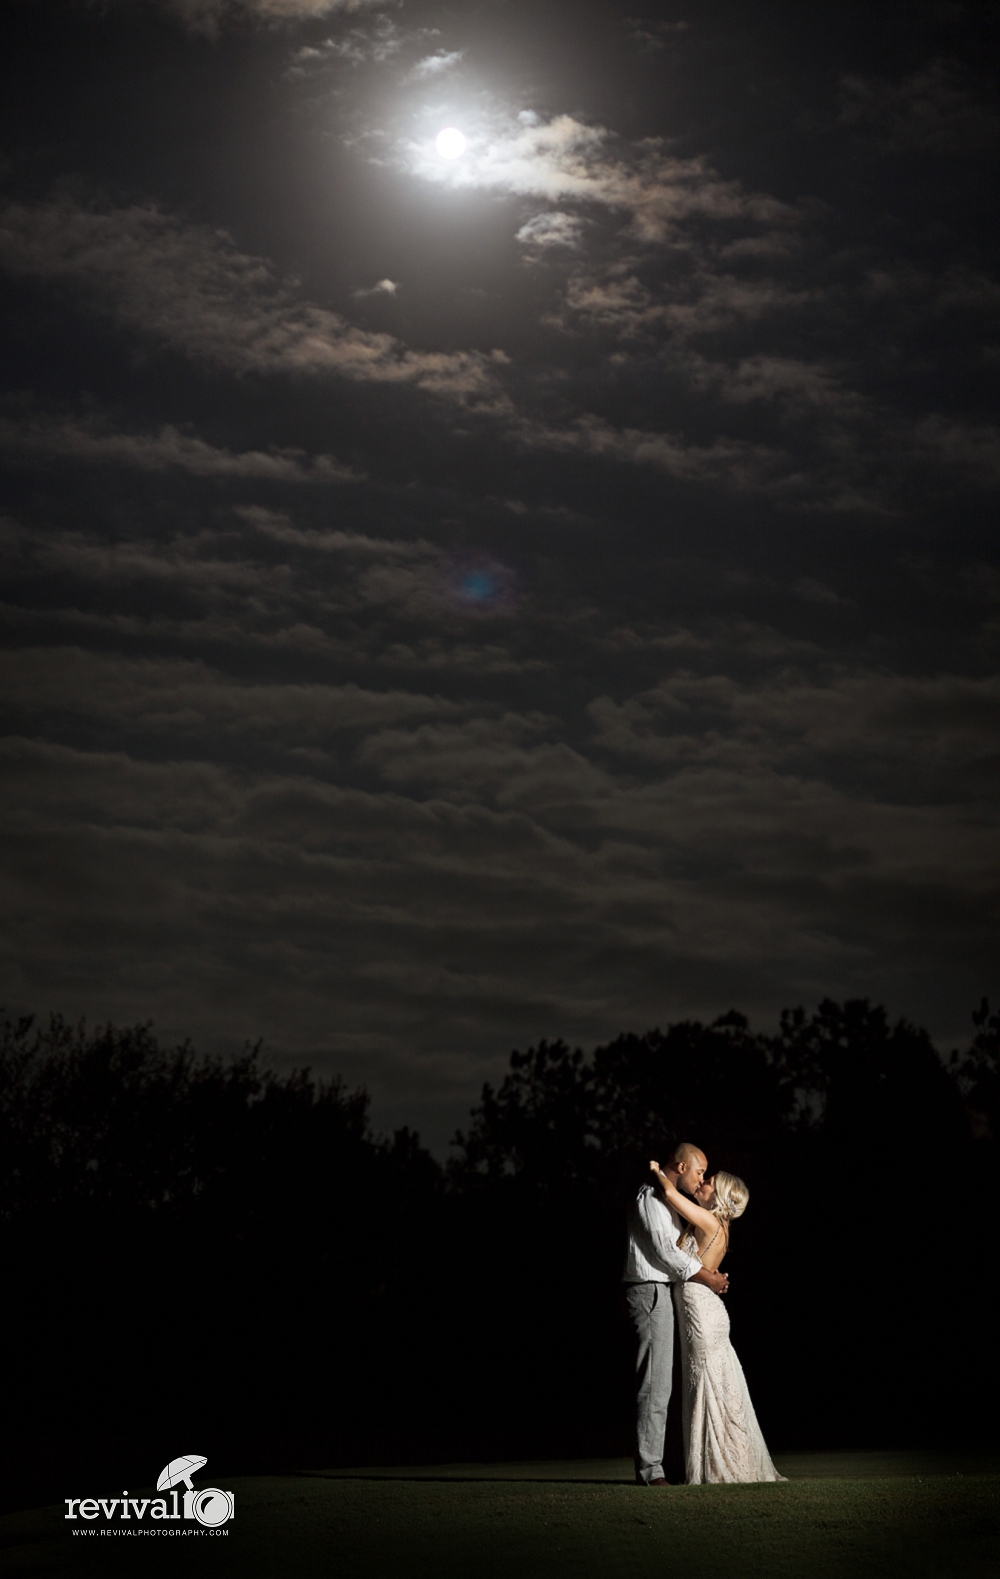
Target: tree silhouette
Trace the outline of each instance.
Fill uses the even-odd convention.
[[[486,1085],[444,1171],[408,1129],[382,1139],[371,1131],[367,1093],[299,1071],[275,1075],[254,1046],[227,1062],[160,1045],[151,1029],[0,1019],[0,1251],[14,1296],[5,1305],[9,1439],[8,1492],[30,1452],[51,1466],[56,1442],[96,1464],[95,1430],[108,1438],[108,1472],[149,1474],[147,1459],[184,1441],[219,1442],[247,1468],[292,1451],[318,1462],[599,1454],[629,1450],[631,1363],[619,1292],[626,1202],[677,1140],[691,1139],[750,1184],[750,1208],[732,1232],[730,1305],[737,1344],[767,1436],[777,1445],[886,1445],[981,1433],[996,1404],[996,1362],[978,1351],[975,1392],[954,1386],[943,1360],[955,1350],[943,1313],[958,1309],[973,1332],[992,1318],[978,1263],[989,1259],[998,1116],[999,1017],[983,1000],[969,1049],[942,1062],[925,1031],[863,1000],[785,1011],[774,1034],[754,1033],[740,1013],[618,1037],[588,1055],[557,1040],[514,1053],[500,1086]],[[955,1233],[958,1212],[975,1220],[975,1264]]]
[[[966,1109],[995,1114],[998,1019],[982,1009],[972,1050],[949,1071],[924,1031],[863,1000],[837,1004],[826,999],[811,1015],[801,1008],[784,1012],[776,1035],[755,1034],[735,1011],[706,1026],[688,1021],[641,1036],[622,1036],[588,1057],[558,1042],[513,1054],[509,1073],[497,1092],[486,1086],[450,1175],[482,1216],[492,1210],[531,1299],[520,1306],[520,1323],[540,1333],[558,1322],[561,1284],[548,1269],[568,1266],[589,1318],[535,1379],[551,1412],[584,1425],[588,1402],[615,1408],[608,1386],[582,1396],[578,1381],[624,1341],[614,1317],[612,1293],[619,1272],[625,1201],[648,1176],[648,1159],[686,1138],[706,1149],[710,1165],[742,1174],[751,1186],[751,1208],[733,1232],[731,1307],[740,1332],[739,1349],[761,1386],[761,1412],[776,1440],[817,1444],[904,1441],[955,1415],[955,1400],[945,1382],[926,1383],[926,1353],[933,1348],[937,1307],[910,1291],[916,1281],[953,1274],[966,1308],[975,1303],[957,1269],[954,1189],[972,1145]]]
[[[980,1165],[993,1160],[997,1141],[1000,1137],[1000,1013],[991,1013],[989,1000],[984,998],[979,1009],[972,1017],[977,1032],[967,1053],[952,1052],[950,1067],[964,1100],[966,1113],[976,1145],[975,1154]]]
[[[147,1026],[90,1029],[54,1018],[44,1027],[29,1019],[0,1022],[0,1251],[17,1296],[5,1309],[7,1353],[20,1356],[6,1396],[10,1427],[57,1437],[115,1435],[133,1442],[177,1433],[273,1440],[312,1429],[325,1418],[362,1441],[373,1374],[405,1404],[413,1389],[420,1320],[398,1333],[400,1307],[411,1293],[420,1312],[424,1278],[436,1269],[440,1242],[441,1170],[409,1130],[383,1141],[370,1132],[367,1094],[296,1071],[282,1077],[262,1068],[256,1047],[230,1062],[198,1057],[189,1045],[164,1050]]]

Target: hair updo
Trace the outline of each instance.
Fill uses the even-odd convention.
[[[726,1223],[741,1216],[745,1210],[749,1199],[749,1190],[744,1181],[738,1177],[729,1173],[720,1171],[714,1177],[715,1204],[710,1208],[713,1213],[721,1222]]]

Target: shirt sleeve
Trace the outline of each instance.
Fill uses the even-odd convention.
[[[640,1194],[636,1203],[639,1220],[645,1236],[657,1259],[673,1281],[686,1281],[703,1269],[701,1262],[681,1249],[678,1242],[679,1234],[670,1212],[657,1199],[650,1188],[646,1187]]]

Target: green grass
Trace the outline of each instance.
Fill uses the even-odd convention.
[[[847,1579],[978,1579],[997,1575],[1000,1526],[1000,1475],[957,1471],[958,1460],[869,1455],[818,1455],[781,1461],[786,1473],[800,1475],[786,1484],[642,1489],[625,1482],[621,1460],[562,1465],[441,1466],[433,1470],[222,1479],[236,1495],[237,1513],[227,1535],[210,1538],[69,1537],[61,1508],[14,1514],[0,1520],[4,1575],[209,1573],[251,1579],[334,1579],[577,1579],[669,1579],[687,1567],[701,1579]]]

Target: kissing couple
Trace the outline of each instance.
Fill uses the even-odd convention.
[[[629,1235],[624,1274],[628,1311],[637,1339],[636,1477],[639,1485],[667,1486],[663,1465],[667,1410],[672,1388],[675,1303],[679,1327],[683,1383],[683,1430],[687,1483],[780,1481],[758,1425],[740,1362],[730,1342],[730,1319],[721,1298],[728,1290],[728,1275],[719,1270],[729,1246],[730,1224],[744,1213],[750,1195],[746,1185],[737,1176],[721,1171],[706,1179],[707,1157],[697,1146],[686,1142],[677,1146],[663,1170],[656,1161],[649,1163],[658,1185],[644,1184],[629,1211]]]

